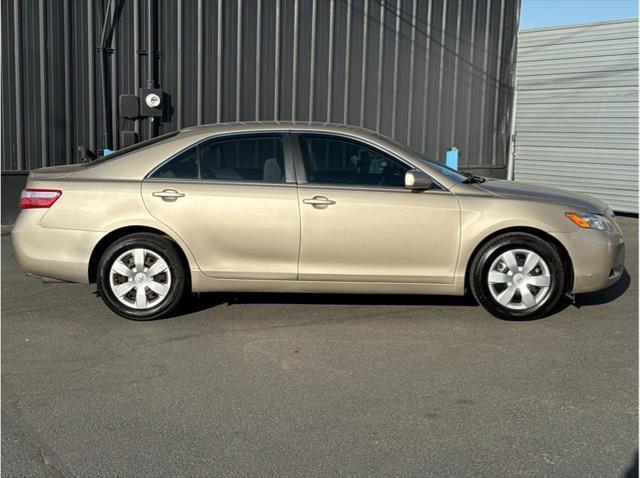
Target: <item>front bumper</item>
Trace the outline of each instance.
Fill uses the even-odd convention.
[[[73,282],[89,283],[88,269],[91,253],[103,234],[98,232],[65,229],[47,228],[39,224],[47,209],[29,209],[21,211],[12,230],[11,235],[17,261],[24,272],[33,275]]]
[[[612,285],[622,277],[624,271],[625,245],[624,239],[621,233],[617,231],[602,231],[590,229],[580,229],[571,233],[556,233],[552,235],[564,245],[572,261],[574,278],[571,293],[575,294],[592,292],[606,288]]]

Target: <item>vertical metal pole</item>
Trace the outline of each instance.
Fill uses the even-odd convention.
[[[16,144],[16,166],[18,170],[25,170],[23,147],[23,123],[22,100],[22,54],[21,11],[21,0],[14,0],[14,14],[13,18],[14,26],[14,55],[15,67],[14,71],[15,89],[15,110]]]
[[[280,100],[279,96],[280,90],[280,34],[281,36],[280,28],[281,0],[276,0],[276,12],[275,51],[274,84],[274,120],[279,120],[279,104]]]
[[[392,116],[391,137],[395,139],[396,129],[397,101],[398,87],[398,75],[399,59],[400,37],[401,6],[401,0],[397,0],[396,11],[395,33],[394,46],[394,62],[392,96]]]
[[[457,13],[456,34],[456,38],[454,62],[453,89],[452,108],[452,121],[450,139],[450,146],[455,146],[456,121],[457,115],[456,111],[457,107],[458,78],[460,47],[461,24],[462,14],[461,10],[462,8],[462,0],[458,0]]]
[[[486,89],[489,76],[488,73],[488,56],[491,8],[492,0],[488,0],[486,14],[485,25],[484,52],[482,82],[482,90],[480,98],[481,102],[480,125],[479,130],[480,138],[480,142],[478,156],[479,163],[485,165],[484,150],[484,138],[486,134],[484,130],[485,124]]]
[[[153,56],[154,40],[154,17],[153,19],[154,11],[153,7],[154,3],[154,0],[147,0],[147,18],[148,22],[147,37],[147,87],[152,89],[155,85],[154,76],[154,60]]]
[[[147,57],[148,67],[147,76],[148,74],[147,87],[150,88],[154,88],[156,84],[155,82],[154,59],[154,37],[155,19],[154,14],[155,12],[154,7],[155,3],[154,0],[148,0],[148,9],[147,13],[148,23]],[[152,138],[156,136],[156,125],[155,118],[151,117],[149,119],[149,138]]]
[[[310,82],[309,105],[309,121],[313,121],[313,115],[315,90],[315,65],[316,31],[316,24],[317,4],[317,0],[313,0],[312,9],[312,16],[311,20],[312,24],[311,37],[311,47],[310,70]]]
[[[89,0],[88,4],[87,15],[88,47],[87,53],[88,75],[88,86],[89,106],[88,110],[89,132],[89,141],[90,149],[95,153],[97,149],[96,136],[96,108],[95,85],[95,46],[94,23],[95,0]]]
[[[223,38],[223,0],[218,0],[217,9],[217,61],[216,84],[217,91],[216,96],[217,107],[216,120],[217,124],[222,122],[222,76],[223,54],[222,46]]]
[[[183,106],[183,56],[182,52],[183,48],[183,2],[178,0],[177,5],[177,64],[176,87],[177,92],[176,111],[176,126],[179,131],[183,126],[183,112],[182,114]]]
[[[409,146],[411,142],[413,103],[414,89],[415,57],[415,49],[417,25],[417,0],[413,0],[412,7],[411,35],[410,58],[409,83],[408,103],[407,112],[407,138],[406,142]]]
[[[46,79],[47,79],[46,50],[46,37],[47,33],[45,19],[45,4],[44,0],[39,0],[38,16],[39,18],[39,51],[40,83],[40,117],[41,139],[41,165],[45,168],[49,163],[48,124],[48,91]]]
[[[237,32],[236,45],[237,43],[236,74],[236,121],[239,122],[241,117],[241,103],[242,81],[242,0],[238,0],[237,7]]]
[[[118,67],[116,59],[117,57],[117,44],[118,46],[117,32],[114,30],[112,39],[113,51],[110,58],[111,64],[111,113],[112,146],[116,151],[119,147],[118,121],[119,117],[118,102],[118,77],[117,73]],[[113,28],[116,14],[116,8],[118,1],[116,0],[111,3],[110,14],[110,22]]]
[[[72,127],[71,76],[71,61],[70,54],[71,50],[70,31],[70,9],[69,0],[64,0],[63,4],[64,54],[64,70],[65,92],[65,153],[64,158],[66,163],[70,164],[74,156],[72,150]]]
[[[436,143],[435,153],[437,162],[441,160],[440,153],[440,148],[441,140],[440,136],[441,132],[442,101],[444,74],[444,59],[446,51],[445,47],[446,41],[446,27],[448,0],[444,0],[443,9],[441,28],[441,36],[440,57],[438,89],[436,115],[435,117],[436,121],[436,133],[435,137]]]
[[[519,27],[520,15],[520,2],[515,7],[515,41],[512,45],[510,56],[510,63],[513,69],[511,80],[513,87],[513,91],[511,107],[511,111],[509,116],[510,120],[509,153],[507,163],[507,180],[513,180],[515,170],[517,132],[516,127],[517,101],[517,93],[518,95],[517,82],[518,69],[517,66],[517,48]]]
[[[366,77],[367,59],[368,27],[369,5],[369,0],[364,0],[363,34],[363,51],[361,69],[361,80],[360,103],[360,127],[364,126],[366,87]]]
[[[334,38],[334,24],[335,0],[330,0],[330,6],[329,43],[328,61],[327,84],[327,116],[326,121],[330,123],[332,119],[333,81],[333,72]]]
[[[467,106],[465,118],[465,139],[463,147],[464,147],[468,156],[473,154],[470,141],[471,118],[472,95],[474,82],[475,56],[475,43],[477,15],[477,0],[473,0],[472,11],[472,24],[470,36],[469,80],[469,84],[467,90]]]
[[[255,47],[256,53],[256,67],[255,69],[256,73],[255,92],[255,120],[260,121],[260,106],[261,62],[261,26],[262,4],[262,0],[257,0],[257,9],[256,32],[256,43]]]
[[[514,88],[510,118],[511,119],[509,140],[509,144],[507,162],[507,169],[506,180],[514,180],[514,173],[516,149],[516,124],[517,102],[517,63],[514,61]]]
[[[133,5],[133,38],[134,60],[134,94],[138,96],[140,85],[140,8],[140,4],[139,0],[134,0]],[[140,120],[136,119],[134,122],[134,130],[138,136],[140,133]],[[178,55],[180,55],[180,46],[178,46]],[[180,113],[178,111],[178,118],[180,117]],[[181,2],[179,2],[179,7],[180,9]]]
[[[196,107],[197,125],[201,125],[203,122],[203,46],[204,42],[203,35],[204,37],[203,26],[203,0],[198,0],[197,5],[197,83],[196,100],[197,104]]]
[[[430,65],[431,42],[433,7],[433,0],[429,0],[427,23],[425,65],[425,87],[422,113],[424,121],[423,122],[421,148],[421,152],[426,153],[426,143],[428,127],[429,127],[428,120],[429,81]]]
[[[348,123],[349,88],[350,74],[350,61],[351,39],[352,4],[352,0],[348,0],[347,7],[346,43],[345,48],[345,70],[344,85],[343,92],[344,90],[343,107],[343,123]]]
[[[497,62],[497,69],[495,83],[494,107],[493,112],[494,118],[492,140],[492,165],[496,165],[497,161],[496,154],[498,134],[498,111],[501,80],[501,68],[503,59],[502,54],[502,50],[504,26],[504,11],[505,5],[504,0],[501,0],[498,43]]]
[[[382,94],[383,72],[384,50],[384,31],[385,9],[385,0],[381,0],[380,5],[380,19],[379,42],[378,59],[377,90],[376,131],[380,133],[382,105]]]
[[[292,120],[295,121],[297,114],[297,94],[298,72],[298,40],[299,30],[298,26],[299,20],[299,0],[294,0],[293,44],[292,75],[292,99],[291,112]]]

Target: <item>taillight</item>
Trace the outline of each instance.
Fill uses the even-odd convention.
[[[26,189],[22,191],[20,198],[20,209],[44,208],[48,208],[52,206],[62,194],[62,191],[58,190],[42,189]]]

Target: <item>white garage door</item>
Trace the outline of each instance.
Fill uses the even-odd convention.
[[[638,212],[638,20],[629,20],[564,27],[527,30],[519,32],[518,43],[514,176],[515,180],[547,185],[590,194],[601,199],[620,212]]]

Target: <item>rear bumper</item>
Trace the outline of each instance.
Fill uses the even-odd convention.
[[[573,285],[571,292],[575,294],[592,292],[606,288],[612,285],[622,277],[624,271],[625,245],[623,236],[617,231],[608,232],[589,229],[581,229],[571,233],[559,233],[553,234],[565,247],[568,252],[572,262],[574,278]]]
[[[103,234],[98,232],[64,229],[47,228],[40,226],[40,222],[47,209],[22,210],[14,225],[11,235],[17,261],[21,268],[28,274],[73,282],[89,283],[88,270],[91,253]]]

